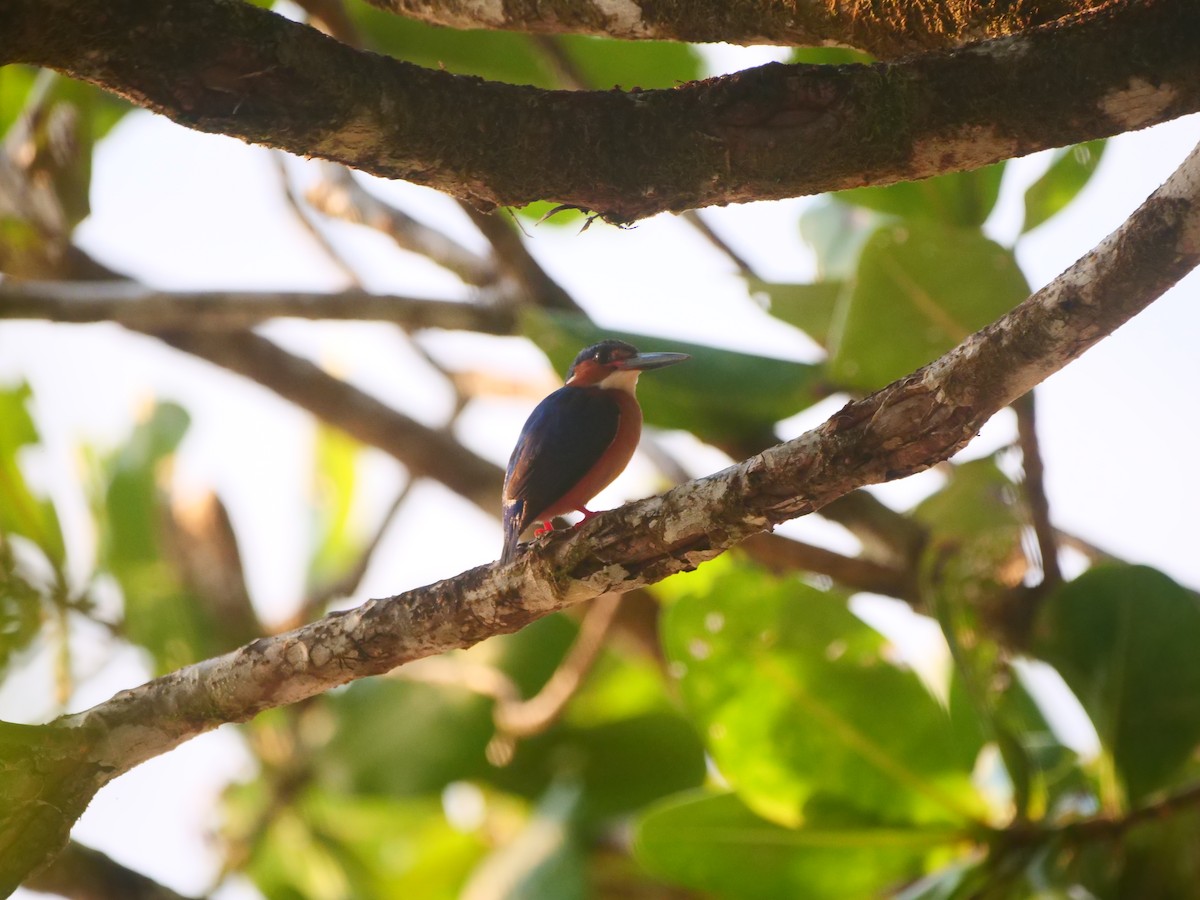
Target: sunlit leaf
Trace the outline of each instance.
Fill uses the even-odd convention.
[[[22,450],[40,443],[40,437],[28,409],[32,394],[29,384],[21,381],[16,387],[0,389],[0,497],[0,532],[19,535],[33,542],[55,568],[61,568],[65,558],[65,546],[56,510],[50,501],[37,497],[27,484],[20,463]]]
[[[1024,198],[1025,214],[1022,233],[1030,231],[1047,221],[1067,206],[1086,186],[1095,172],[1103,155],[1106,145],[1105,140],[1097,140],[1055,151],[1050,165],[1046,172],[1026,190]]]
[[[864,247],[853,289],[848,294],[845,311],[838,316],[840,331],[831,338],[830,375],[846,386],[866,390],[875,389],[931,361],[1015,306],[1029,294],[1028,285],[1011,251],[974,231],[945,227],[932,222],[912,221],[878,229]]]
[[[249,841],[244,871],[266,897],[312,900],[345,900],[362,897],[416,897],[443,900],[457,899],[470,873],[487,851],[482,834],[457,830],[446,821],[439,798],[410,799],[403,802],[335,793],[311,784],[278,805],[262,783],[232,790],[226,797],[226,814],[237,837]]]
[[[891,185],[857,188],[838,192],[834,196],[840,201],[910,220],[924,220],[968,228],[977,228],[987,219],[997,200],[1005,166],[1004,161],[975,170],[950,173],[918,181],[899,182]]]
[[[671,350],[691,354],[691,361],[646,375],[639,383],[638,394],[647,423],[663,428],[687,429],[711,441],[759,438],[768,433],[776,422],[806,408],[829,394],[822,377],[821,367],[643,335],[599,328],[582,317],[533,311],[523,318],[523,331],[544,351],[559,372],[564,374],[581,348],[606,338],[625,339],[644,351]]]
[[[42,593],[20,571],[16,564],[10,543],[0,537],[0,678],[4,675],[14,655],[29,646],[37,635],[42,621]]]
[[[363,550],[363,540],[354,527],[351,514],[357,486],[357,462],[362,445],[342,431],[321,424],[316,430],[316,450],[313,474],[314,551],[310,556],[308,578],[309,590],[320,589],[345,576],[349,569],[357,563]]]
[[[1057,669],[1085,708],[1122,778],[1131,802],[1168,785],[1200,741],[1200,603],[1195,595],[1156,570],[1139,566],[1102,566],[1089,571],[1048,597],[1038,621],[1035,653]]]
[[[635,854],[652,873],[681,885],[721,897],[772,900],[785,897],[838,900],[883,896],[921,874],[931,853],[953,849],[963,836],[951,827],[890,826],[863,815],[860,811],[831,802],[813,814],[802,828],[786,828],[758,817],[734,795],[707,795],[698,792],[665,802],[649,810],[640,820],[635,838]]]
[[[155,406],[149,416],[137,425],[124,445],[97,462],[98,567],[116,578],[124,598],[124,635],[150,652],[157,672],[164,672],[231,649],[242,635],[234,637],[228,629],[236,624],[193,595],[187,586],[184,571],[167,555],[166,536],[172,510],[160,479],[189,426],[189,415],[179,406],[168,403]],[[240,630],[244,620],[235,625]]]
[[[712,587],[678,600],[668,609],[663,626],[664,643],[674,671],[681,672],[681,688],[719,770],[747,805],[759,814],[782,824],[798,826],[831,799],[877,822],[960,822],[983,809],[969,778],[982,742],[977,721],[966,711],[949,715],[912,674],[888,663],[882,638],[848,611],[844,599],[793,580],[775,580],[750,568],[727,571]]]

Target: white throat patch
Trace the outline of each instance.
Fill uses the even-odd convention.
[[[633,370],[617,370],[608,375],[595,386],[604,389],[610,389],[623,390],[633,395],[641,370],[631,369]]]

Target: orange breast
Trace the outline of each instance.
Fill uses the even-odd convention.
[[[640,438],[642,423],[642,415],[639,405],[631,394],[625,390],[615,389],[608,392],[621,408],[617,432],[609,447],[573,489],[546,509],[539,517],[544,520],[581,508],[593,497],[611,483],[627,466],[637,448]]]

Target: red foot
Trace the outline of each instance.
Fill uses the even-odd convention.
[[[545,521],[534,530],[534,538],[539,537],[554,530],[553,520]],[[598,514],[582,506],[581,506],[574,509],[583,515],[584,522]]]

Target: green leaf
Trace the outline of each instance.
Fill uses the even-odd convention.
[[[820,367],[666,339],[600,328],[582,316],[533,310],[523,314],[523,332],[541,348],[559,371],[565,373],[581,348],[606,338],[626,340],[645,351],[668,350],[689,353],[693,358],[683,364],[648,374],[639,381],[638,396],[647,423],[658,427],[689,430],[707,440],[717,442],[759,438],[771,432],[775,423],[804,409],[828,395]]]
[[[310,592],[315,592],[345,577],[351,568],[357,564],[364,547],[363,539],[354,527],[351,515],[357,484],[357,466],[361,445],[343,431],[323,425],[317,427],[315,461],[312,475],[314,483],[312,511],[314,520],[315,548],[310,556],[307,581]]]
[[[773,316],[804,331],[817,343],[826,346],[833,321],[843,291],[847,290],[846,283],[839,281],[823,281],[811,283],[771,283],[752,278],[748,286],[751,294],[765,294],[769,301],[768,311]]]
[[[790,62],[796,64],[823,65],[835,65],[868,64],[874,61],[874,57],[865,52],[847,47],[827,46],[820,47],[797,47],[792,52]]]
[[[594,819],[604,819],[635,810],[666,795],[701,786],[705,777],[704,748],[689,722],[677,713],[660,712],[625,718],[586,728],[568,728],[561,743],[573,744],[583,793],[580,815]]]
[[[805,209],[800,218],[800,234],[816,253],[818,278],[822,281],[847,281],[855,275],[863,247],[874,231],[884,223],[885,217],[871,211],[825,197]]]
[[[346,7],[372,48],[413,64],[460,74],[475,75],[491,81],[533,85],[547,88],[556,86],[553,73],[529,36],[519,33],[494,30],[458,30],[431,25],[383,11],[363,3],[352,3]]]
[[[322,778],[332,779],[339,788],[358,794],[403,797],[439,794],[450,782],[480,778],[489,774],[484,751],[493,733],[491,700],[463,688],[394,679],[362,680],[327,698],[335,723],[334,737],[318,752],[316,770]]]
[[[968,712],[949,714],[931,697],[914,674],[887,663],[883,639],[848,611],[843,598],[795,581],[773,579],[751,568],[731,569],[667,609],[662,636],[673,671],[682,672],[681,689],[719,770],[747,805],[762,816],[785,825],[799,825],[829,800],[859,810],[872,821],[899,823],[961,823],[984,808],[971,782],[971,774],[982,740],[977,721]]]
[[[430,900],[453,900],[458,897],[472,869],[487,852],[482,834],[459,831],[447,823],[438,798],[398,801],[338,794],[310,785],[289,802],[277,803],[260,782],[234,789],[226,795],[226,817],[239,838],[249,842],[245,872],[267,898],[339,900],[362,897],[418,897]]]
[[[500,847],[475,870],[463,893],[465,897],[483,896],[497,900],[586,900],[589,896],[587,881],[585,848],[579,842],[574,825],[580,794],[576,785],[568,781],[553,783],[541,798],[525,826],[509,841]]]
[[[1139,566],[1104,566],[1090,570],[1049,597],[1038,620],[1035,653],[1058,670],[1086,710],[1125,785],[1128,798],[1132,803],[1169,784],[1200,741],[1200,605],[1195,595],[1156,570]]]
[[[0,389],[0,468],[0,533],[19,535],[33,542],[57,571],[65,562],[65,545],[56,511],[51,501],[36,497],[25,481],[19,458],[22,450],[41,441],[28,407],[33,392],[27,382],[21,382],[16,387]]]
[[[1106,144],[1105,140],[1097,140],[1056,151],[1046,172],[1026,190],[1024,198],[1024,221],[1021,234],[1027,233],[1047,221],[1067,206],[1086,186],[1095,172],[1103,155]]]
[[[9,542],[0,535],[0,678],[2,678],[15,655],[29,646],[37,635],[43,619],[41,592],[18,569]]]
[[[0,67],[0,135],[5,134],[19,116],[26,105],[27,99],[37,76],[38,70],[33,67],[16,64],[11,64]]]
[[[817,900],[883,896],[922,873],[931,852],[953,850],[963,836],[950,827],[893,827],[874,821],[851,808],[829,803],[801,828],[789,829],[759,818],[734,795],[707,795],[697,792],[662,803],[645,814],[637,825],[634,853],[651,872],[673,882],[722,897],[772,900],[789,897]]]
[[[588,87],[598,89],[621,88],[626,90],[641,89],[670,88],[702,77],[704,63],[695,46],[675,42],[618,40],[581,35],[562,35],[552,38],[570,60]]]
[[[160,478],[189,426],[190,419],[183,407],[169,403],[157,405],[146,419],[138,424],[123,447],[97,461],[98,568],[111,573],[121,587],[124,599],[124,634],[151,653],[158,673],[169,671],[229,649],[225,622],[211,607],[198,601],[185,586],[183,575],[164,554],[164,522],[171,514],[167,499],[160,486]]]
[[[874,390],[931,361],[1012,308],[1030,293],[1012,252],[977,232],[914,221],[878,229],[868,241],[862,253],[856,280],[840,315],[831,344],[830,372],[835,379],[851,389]]]
[[[971,229],[980,226],[987,219],[997,200],[1005,166],[1002,162],[971,171],[950,173],[919,181],[903,182],[889,185],[850,189],[836,193],[833,197],[843,202],[911,220],[924,220]]]

